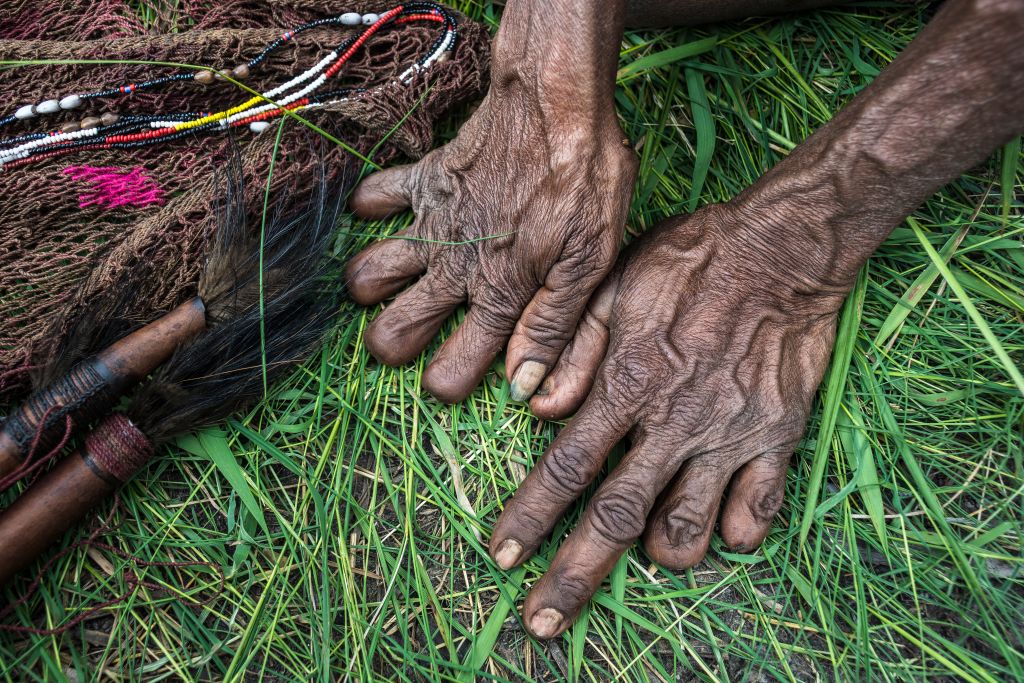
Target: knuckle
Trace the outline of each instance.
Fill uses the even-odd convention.
[[[628,485],[619,490],[606,492],[595,497],[590,506],[591,521],[595,531],[603,538],[617,545],[624,545],[632,542],[642,534],[645,524],[647,509],[645,495],[634,486]]]
[[[530,537],[537,538],[547,533],[557,520],[555,515],[550,514],[544,507],[528,500],[513,498],[506,509],[504,516],[508,521],[509,526],[526,532]],[[524,537],[519,540],[528,540]]]
[[[428,272],[441,290],[454,293],[465,294],[467,289],[467,279],[466,274],[472,269],[471,253],[463,251],[458,251],[434,244],[428,244],[424,246],[428,251],[426,258]]]
[[[408,185],[407,190],[412,198],[413,205],[418,213],[428,213],[442,210],[453,194],[453,184],[451,178],[445,167],[446,148],[441,148],[430,153],[412,168],[407,181]]]
[[[648,394],[656,379],[657,371],[652,365],[652,357],[648,352],[645,344],[631,344],[619,347],[618,352],[606,359],[604,371],[600,374],[601,390],[608,396],[618,396],[631,402]]]
[[[551,307],[539,307],[520,320],[520,332],[537,345],[557,351],[562,350],[572,337],[571,319],[567,318],[564,311]]]
[[[564,605],[582,605],[589,600],[593,592],[593,588],[580,567],[570,567],[557,573],[554,577],[554,584],[560,596],[560,602]]]
[[[770,523],[781,508],[784,500],[784,491],[781,485],[776,482],[765,481],[759,483],[755,488],[748,502],[750,514],[757,522],[765,524]]]
[[[607,274],[617,257],[620,237],[617,230],[609,230],[596,221],[589,224],[576,226],[559,260],[558,280],[554,283],[575,294],[582,290],[594,288],[599,281]]]
[[[474,316],[485,329],[506,335],[515,327],[519,311],[509,302],[504,300],[494,301],[487,299],[479,299],[470,303],[474,311]]]
[[[684,548],[690,546],[703,537],[708,525],[708,520],[705,512],[688,499],[681,499],[664,516],[664,533],[669,545],[674,548]]]
[[[795,401],[781,402],[763,398],[758,403],[759,412],[763,414],[762,420],[769,432],[780,447],[787,447],[791,444],[795,445],[802,435],[808,414],[799,403]]]
[[[575,444],[557,445],[546,457],[542,458],[538,466],[538,475],[544,486],[557,493],[575,498],[591,481],[592,457],[587,451]]]
[[[724,425],[728,425],[736,437],[730,441],[729,451],[741,462],[751,461],[755,455],[770,459],[774,464],[787,463],[791,455],[796,448],[805,430],[806,415],[800,411],[764,409],[762,405],[754,405],[743,415],[734,415],[731,419],[720,421]]]

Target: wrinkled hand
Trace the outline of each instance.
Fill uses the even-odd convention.
[[[575,530],[562,544],[549,569],[526,598],[523,614],[528,629],[540,639],[555,636],[570,624],[626,549],[642,536],[647,555],[666,568],[681,569],[695,565],[705,555],[717,517],[725,545],[745,553],[762,543],[783,500],[787,463],[804,430],[813,396],[825,370],[833,342],[837,312],[850,283],[829,283],[830,266],[823,254],[798,242],[773,239],[774,224],[783,222],[791,232],[794,216],[755,211],[738,200],[730,204],[708,207],[692,216],[670,220],[634,245],[595,295],[577,335],[531,405],[537,414],[556,418],[572,411],[591,390],[577,416],[559,435],[506,506],[495,527],[489,550],[504,569],[525,561],[547,537],[567,508],[597,476],[611,448],[626,435],[632,446],[599,488]]]
[[[379,219],[411,206],[417,217],[412,227],[361,252],[350,263],[346,273],[351,296],[362,305],[376,304],[401,291],[368,328],[363,339],[371,353],[387,365],[399,365],[416,358],[461,303],[470,304],[465,320],[435,353],[422,378],[424,387],[442,401],[455,402],[464,399],[478,384],[508,340],[506,367],[512,382],[512,397],[520,401],[531,396],[572,336],[591,294],[614,264],[637,168],[634,154],[625,144],[612,109],[590,121],[575,120],[544,104],[515,78],[497,83],[452,143],[430,154],[417,164],[385,170],[369,177],[357,188],[350,205],[358,216]]]

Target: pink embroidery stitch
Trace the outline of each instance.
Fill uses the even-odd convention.
[[[96,206],[104,208],[115,208],[127,206],[142,207],[153,204],[161,205],[165,204],[164,191],[148,175],[143,167],[135,167],[127,171],[114,167],[69,166],[62,171],[76,180],[88,181],[93,187],[90,191],[79,195],[79,207],[84,209],[90,206]]]

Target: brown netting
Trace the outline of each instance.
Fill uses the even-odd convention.
[[[143,322],[193,295],[204,250],[225,198],[224,164],[239,158],[246,215],[258,226],[276,127],[258,136],[245,129],[232,136],[197,136],[136,149],[83,151],[0,172],[0,399],[11,398],[27,388],[29,369],[60,347],[70,314],[111,282],[131,283],[137,320]],[[382,13],[397,3],[368,0],[341,4],[327,0],[222,0],[212,3],[183,0],[173,13],[150,7],[147,26],[125,0],[53,1],[15,0],[0,7],[0,60],[137,60],[187,63],[227,70],[250,59],[284,31],[313,19],[349,11]],[[479,95],[485,85],[489,38],[482,27],[460,16],[460,43],[453,59],[435,66],[406,86],[372,87],[389,82],[431,46],[439,30],[433,25],[410,24],[376,35],[342,72],[341,86],[366,87],[372,90],[302,116],[380,164],[401,153],[416,158],[431,148],[433,123],[454,105]],[[44,64],[0,70],[0,101],[11,111],[22,104],[154,78],[178,70],[150,64]],[[227,81],[205,86],[187,81],[90,104],[77,110],[4,126],[5,138],[108,112],[147,113],[226,109],[250,97]],[[330,175],[363,163],[342,148],[299,125],[290,124],[283,135],[273,175],[272,197],[305,200],[314,171],[324,158]],[[253,72],[246,85],[264,91],[307,69],[355,29],[332,27],[304,32]],[[95,187],[90,168],[142,177],[148,193],[115,204],[89,201]]]

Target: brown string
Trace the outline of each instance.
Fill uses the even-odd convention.
[[[61,410],[63,406],[58,403],[47,408],[39,421],[29,450],[22,463],[13,471],[6,476],[0,479],[0,493],[2,493],[19,481],[29,475],[36,473],[59,454],[69,441],[73,432],[73,422],[70,415],[65,415],[65,430],[62,438],[46,455],[33,462],[33,458],[38,448],[49,418],[52,414]]]
[[[223,593],[226,579],[223,569],[210,562],[202,561],[147,561],[111,545],[96,541],[100,534],[110,529],[109,524],[120,504],[120,498],[115,491],[115,500],[110,512],[100,525],[85,539],[76,542],[54,555],[43,565],[21,597],[0,610],[0,621],[4,620],[17,608],[25,604],[36,593],[43,578],[57,561],[78,548],[95,548],[104,550],[132,563],[135,568],[168,568],[205,567],[218,574],[218,589],[203,601],[190,598],[196,607],[206,606]],[[167,588],[157,583],[143,580],[131,568],[123,572],[123,579],[128,586],[126,590],[113,598],[90,607],[63,624],[50,629],[0,623],[0,632],[18,633],[45,636],[59,635],[67,632],[107,608],[127,602],[137,589],[145,588],[158,593],[167,592]],[[180,599],[188,597],[182,590],[174,589]]]
[[[4,372],[0,372],[0,393],[9,386],[13,384],[11,380],[27,374],[37,366],[24,365],[22,366],[13,368]]]
[[[0,371],[0,395],[14,388],[28,383],[31,372],[39,367],[30,363],[31,351],[27,348],[22,351],[22,359],[19,361],[12,361],[10,370]]]

